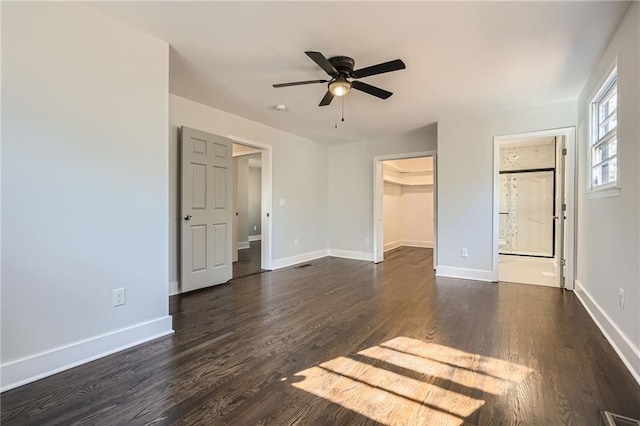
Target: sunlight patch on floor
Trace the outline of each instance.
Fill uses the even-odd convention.
[[[292,386],[337,404],[380,423],[391,425],[401,424],[412,425],[460,425],[486,402],[476,397],[484,393],[499,395],[505,393],[508,389],[524,379],[531,369],[502,360],[483,356],[440,345],[405,337],[399,337],[359,352],[351,357],[338,357],[295,374],[298,379]]]
[[[498,378],[515,382],[521,382],[532,370],[528,368],[514,363],[499,359],[466,352],[461,350],[433,343],[426,343],[416,339],[405,337],[398,337],[383,343],[380,346],[408,353],[420,357],[449,364],[458,367]]]
[[[484,392],[499,395],[506,391],[510,383],[509,381],[474,371],[461,368],[434,360],[428,359],[380,346],[375,346],[358,353],[369,357],[408,370],[419,376],[430,376],[451,378],[451,380],[464,386],[482,390]]]

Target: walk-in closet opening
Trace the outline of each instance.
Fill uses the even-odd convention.
[[[375,180],[374,222],[375,228],[375,261],[380,262],[384,260],[385,253],[405,247],[419,248],[430,250],[432,257],[435,251],[436,241],[435,216],[436,208],[435,171],[435,156],[429,153],[396,158],[377,157],[374,163],[376,175]]]

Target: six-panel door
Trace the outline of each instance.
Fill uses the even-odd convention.
[[[181,270],[180,274],[182,291],[189,291],[226,282],[232,278],[232,140],[190,128],[182,127],[181,194]]]

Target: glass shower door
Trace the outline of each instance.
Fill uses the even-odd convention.
[[[555,243],[555,169],[539,170],[504,171],[500,173],[499,226],[499,254],[543,257],[554,257]]]

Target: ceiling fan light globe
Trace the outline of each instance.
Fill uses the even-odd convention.
[[[334,81],[329,84],[329,90],[333,95],[338,97],[346,95],[351,89],[351,83],[345,80],[340,79]]]

